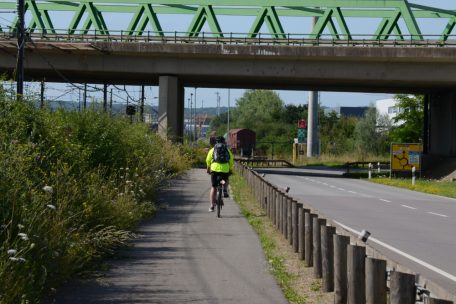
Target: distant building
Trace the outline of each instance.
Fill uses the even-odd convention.
[[[403,112],[403,109],[399,108],[397,105],[397,101],[394,99],[383,99],[381,100],[376,100],[375,104],[377,111],[380,115],[387,115],[388,117],[391,121],[393,125],[399,125],[402,123],[400,122],[394,123],[393,120],[399,113]]]
[[[365,114],[369,107],[354,107],[338,106],[340,107],[335,107],[325,108],[324,110],[325,114],[331,114],[329,113],[334,112],[340,117],[360,117],[358,118],[364,117]]]

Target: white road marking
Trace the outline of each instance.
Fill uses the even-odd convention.
[[[330,188],[337,188],[335,186],[331,185]]]
[[[357,192],[353,191],[348,191],[348,192],[353,194],[357,194]]]
[[[322,183],[323,185],[328,186],[328,184],[326,183]]]
[[[449,216],[442,214],[432,212],[428,212],[428,214],[434,215],[447,218]]]
[[[369,240],[378,244],[392,251],[409,259],[414,262],[419,264],[445,277],[455,282],[456,282],[456,276],[446,272],[432,265],[417,258],[398,249],[379,240],[372,237],[370,237]],[[340,223],[336,221],[333,221],[345,229],[354,233],[359,236],[360,232],[354,229]]]
[[[384,199],[379,199],[384,202],[390,203],[393,202],[385,199]]]
[[[409,209],[416,210],[416,208],[406,205],[402,204],[401,206]]]
[[[342,188],[338,188],[338,190],[343,191],[344,191],[346,190]]]

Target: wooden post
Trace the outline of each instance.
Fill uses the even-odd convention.
[[[277,207],[278,195],[278,191],[279,191],[277,187],[274,187],[274,198],[273,196],[274,201],[273,206],[273,216],[272,220],[274,225],[276,226],[277,222],[276,223],[277,217],[276,218],[277,212]]]
[[[304,261],[305,257],[305,214],[310,212],[310,209],[300,208],[298,211],[298,243],[299,259]]]
[[[293,247],[295,228],[295,216],[294,216],[297,211],[297,205],[296,207],[297,202],[294,200],[291,201],[290,216],[290,226],[291,228],[289,234],[289,244]]]
[[[260,204],[263,211],[265,207],[265,198],[264,200],[265,196],[264,190],[265,188],[265,183],[263,179],[261,182],[260,194],[261,198]]]
[[[287,201],[287,239],[290,243],[291,245],[292,237],[292,200],[290,197]]]
[[[280,213],[281,209],[280,206],[282,199],[283,193],[281,191],[277,191],[278,196],[277,194],[276,211],[276,228],[280,231],[281,222]]]
[[[272,215],[273,199],[273,187],[274,186],[270,185],[269,190],[269,195],[268,204],[269,202],[268,211],[268,215],[269,219],[272,219]]]
[[[282,191],[281,194],[279,198],[279,202],[278,207],[279,212],[278,216],[279,222],[278,229],[282,235],[283,233],[283,202],[285,195]]]
[[[288,237],[288,203],[291,198],[287,196],[286,196],[284,200],[283,207],[283,230],[284,228],[283,234],[286,240]]]
[[[277,198],[275,206],[276,214],[275,213],[276,221],[276,229],[280,230],[280,204],[282,193],[280,190],[277,190]]]
[[[265,198],[264,203],[265,201],[263,208],[264,211],[268,210],[267,209],[267,190],[269,187],[266,181],[264,181],[263,184],[263,188],[262,193],[263,191],[263,197]]]
[[[317,220],[317,214],[307,213],[305,215],[305,266],[308,267],[312,267],[313,265],[313,222]]]
[[[293,201],[292,220],[292,228],[293,226],[292,235],[292,243],[294,252],[297,253],[299,252],[299,241],[298,234],[299,236],[298,227],[298,221],[299,209],[302,209],[302,204],[297,203],[297,201]]]
[[[286,237],[286,209],[287,195],[284,195],[281,204],[281,232],[284,237]]]
[[[390,277],[390,304],[414,304],[416,295],[415,279],[415,275],[401,272],[393,271]]]
[[[278,228],[278,220],[279,206],[278,208],[280,197],[280,191],[278,188],[276,189],[275,202],[274,219],[275,227]]]
[[[271,216],[271,220],[273,224],[274,226],[275,224],[275,216],[276,200],[276,194],[277,188],[275,187],[273,187],[272,197]]]
[[[386,284],[387,280],[386,271],[386,261],[378,259],[370,258],[366,258],[366,304],[386,304],[386,294],[387,288]]]
[[[427,297],[425,298],[424,299],[424,304],[453,304],[453,301],[438,299]]]
[[[347,264],[348,286],[348,303],[353,304],[365,304],[365,261],[366,251],[365,247],[352,245],[349,245],[347,251]]]
[[[321,231],[320,227],[326,225],[326,221],[327,220],[318,218],[314,221],[313,222],[313,262],[314,276],[317,278],[322,278],[322,270],[321,249]]]
[[[334,291],[334,257],[333,236],[336,230],[335,227],[329,226],[324,226],[324,225],[320,227],[321,231],[321,240],[322,262],[322,274],[323,282],[322,286],[324,292],[330,292]]]
[[[349,245],[350,239],[348,236],[339,235],[335,234],[333,238],[334,248],[334,274],[335,286],[334,304],[347,304],[348,297],[347,290],[347,246]]]

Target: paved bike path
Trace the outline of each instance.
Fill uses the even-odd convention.
[[[271,275],[257,236],[240,212],[238,207],[230,198],[225,200],[225,205],[222,211],[222,218],[216,218],[215,213],[208,213],[209,177],[203,169],[192,169],[186,175],[174,181],[172,185],[161,194],[160,202],[169,206],[160,211],[156,217],[143,224],[138,231],[139,236],[134,243],[134,247],[121,252],[124,258],[110,262],[111,268],[100,278],[74,282],[58,291],[56,303],[66,304],[81,303],[219,303],[274,304],[287,303],[279,287]]]

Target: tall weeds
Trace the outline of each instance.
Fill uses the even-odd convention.
[[[108,115],[94,111],[74,112],[38,110],[31,103],[7,101],[4,95],[0,98],[0,303],[38,303],[44,294],[75,273],[87,267],[97,259],[127,241],[135,224],[141,219],[155,211],[154,196],[164,180],[188,168],[190,161],[181,148],[170,144],[149,131],[145,125],[133,124],[121,118],[113,118]]]

